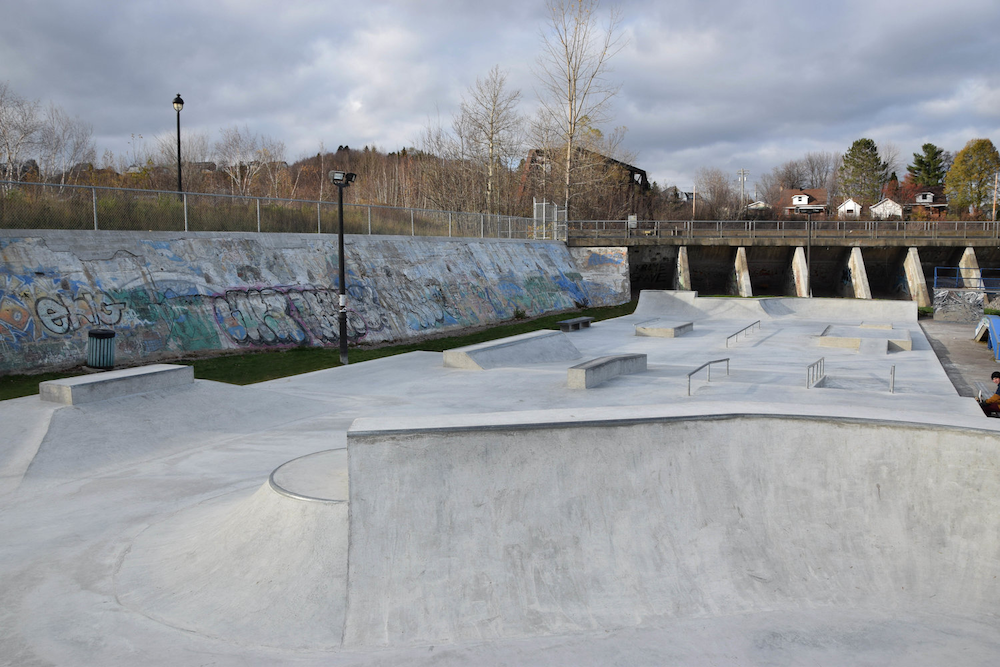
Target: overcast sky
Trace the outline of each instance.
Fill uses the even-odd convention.
[[[99,155],[104,149],[126,154],[133,133],[153,145],[157,136],[175,133],[174,94],[183,95],[182,130],[218,138],[220,128],[242,125],[285,142],[289,162],[327,147],[375,145],[387,151],[417,144],[428,122],[448,123],[468,88],[496,64],[509,72],[508,85],[522,92],[521,112],[529,115],[538,103],[533,69],[546,25],[543,0],[470,1],[136,0],[126,1],[6,0],[0,23],[0,77],[22,96],[56,104],[92,125]],[[619,124],[627,128],[625,144],[653,181],[690,190],[698,168],[749,169],[751,183],[770,168],[811,151],[844,151],[862,135],[899,148],[902,170],[925,141],[955,152],[973,137],[1000,139],[1000,4],[997,0],[754,0],[625,0],[620,3],[628,45],[613,61],[611,77],[622,85],[606,132]]]

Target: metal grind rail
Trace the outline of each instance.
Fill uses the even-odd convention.
[[[694,370],[687,374],[687,395],[691,397],[691,377],[703,369],[708,368],[707,374],[708,376],[707,381],[711,382],[711,365],[724,362],[726,363],[726,375],[729,376],[729,368],[730,358],[722,358],[724,359],[713,360],[703,364]]]
[[[825,358],[821,358],[815,362],[814,362],[807,367],[806,389],[811,388],[825,377]]]
[[[760,319],[744,328],[726,338],[726,347],[728,348],[730,345],[730,341],[736,338],[745,333],[747,337],[751,334],[753,329],[755,326],[759,332],[761,325]]]

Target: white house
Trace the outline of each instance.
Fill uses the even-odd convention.
[[[879,202],[869,208],[873,219],[879,219],[884,220],[892,218],[897,218],[901,219],[903,216],[903,208],[900,204],[889,198],[884,198]]]
[[[837,207],[837,215],[839,219],[852,218],[858,218],[862,211],[863,206],[852,198],[849,198]]]

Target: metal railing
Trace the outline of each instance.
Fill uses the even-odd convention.
[[[727,337],[726,342],[726,347],[728,348],[730,344],[730,341],[745,333],[747,337],[752,333],[752,329],[755,327],[760,331],[760,320],[759,320],[745,327],[739,331]]]
[[[339,225],[337,202],[214,194],[0,181],[0,229],[59,229],[127,231],[182,231],[292,233],[337,233]],[[361,204],[344,204],[345,233],[354,234],[462,237],[548,240],[566,232],[551,223],[544,225],[534,219],[512,216]]]
[[[707,375],[707,381],[711,382],[711,365],[714,364],[724,362],[726,363],[726,375],[729,376],[729,367],[730,357],[721,359],[709,361],[687,374],[687,395],[691,396],[691,377],[698,372],[706,367],[708,368]]]
[[[877,220],[872,221],[844,220],[803,221],[795,220],[707,221],[663,221],[578,220],[567,222],[568,238],[601,238],[618,239],[641,238],[679,238],[691,240],[703,238],[782,239],[807,241],[811,236],[814,243],[819,239],[1000,239],[1000,223],[993,221],[923,221]]]
[[[825,377],[825,358],[821,358],[808,366],[806,372],[806,388],[808,389],[814,386]]]
[[[1000,269],[992,268],[975,268],[936,266],[934,270],[934,289],[960,289],[983,290],[1000,290]]]

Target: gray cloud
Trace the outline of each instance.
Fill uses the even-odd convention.
[[[532,69],[545,25],[544,5],[530,0],[501,3],[471,3],[447,0],[337,4],[319,1],[223,0],[84,3],[55,0],[43,3],[21,3],[8,9],[0,29],[0,77],[25,96],[55,103],[94,126],[99,147],[126,153],[132,133],[150,139],[173,131],[172,97],[180,91],[187,103],[181,117],[184,130],[217,138],[219,128],[242,124],[286,142],[290,159],[317,152],[319,144],[377,145],[390,151],[416,142],[429,120],[449,121],[467,88],[496,64],[510,71],[508,84],[522,90],[524,113],[536,106]],[[811,150],[843,151],[861,135],[895,143],[905,160],[927,140],[953,151],[975,136],[1000,137],[1000,77],[995,72],[1000,7],[992,0],[954,0],[946,4],[924,0],[838,0],[817,4],[778,0],[738,3],[728,0],[626,1],[621,4],[629,44],[615,59],[610,77],[623,87],[613,106],[613,125],[628,126],[626,144],[654,180],[689,188],[699,167],[750,168],[752,180],[774,166]]]

